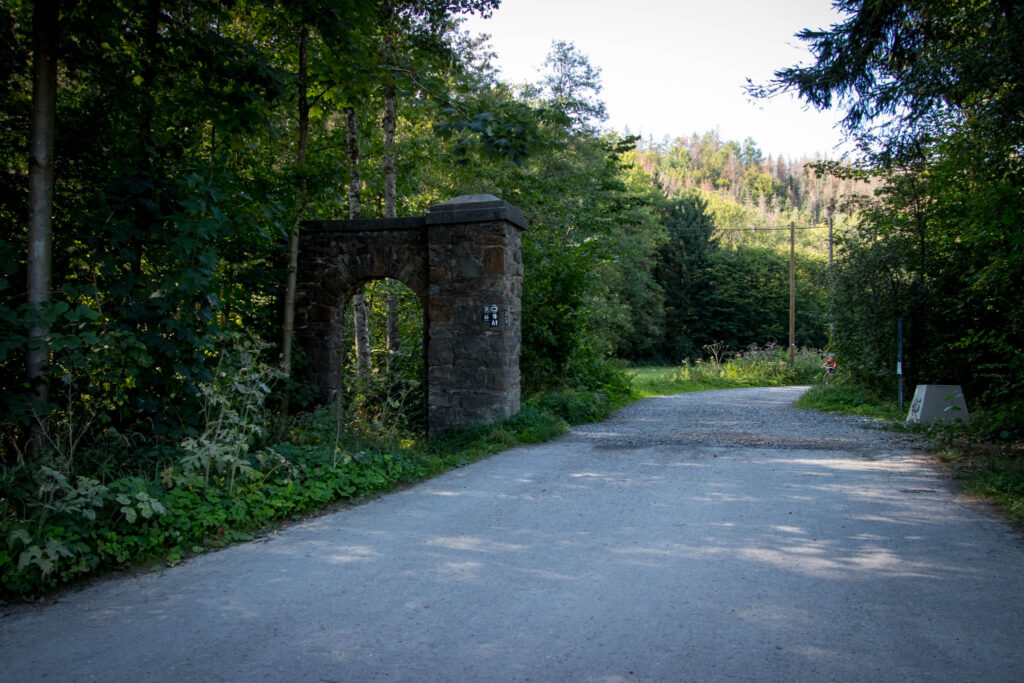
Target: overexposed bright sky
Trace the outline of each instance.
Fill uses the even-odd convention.
[[[803,28],[827,28],[840,20],[828,0],[626,0],[504,0],[490,19],[469,18],[463,28],[475,34],[488,33],[504,80],[515,82],[536,81],[553,40],[569,41],[602,71],[602,94],[609,113],[608,127],[660,140],[718,129],[722,139],[739,141],[752,136],[765,154],[794,158],[817,153],[834,159],[841,155],[841,135],[834,125],[841,117],[841,111],[818,113],[786,94],[769,101],[752,101],[743,89],[747,78],[762,84],[779,68],[812,61],[809,53],[794,35]]]

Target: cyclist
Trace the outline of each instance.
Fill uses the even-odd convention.
[[[827,360],[825,362],[821,367],[825,369],[825,372],[823,378],[825,384],[829,384],[832,376],[837,367],[837,364],[834,353],[830,353]]]

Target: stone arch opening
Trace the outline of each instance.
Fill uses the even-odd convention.
[[[424,217],[371,220],[306,222],[300,236],[295,336],[309,361],[306,378],[317,387],[321,402],[338,397],[343,389],[345,307],[359,287],[372,280],[390,278],[404,283],[419,297],[424,309],[424,352],[426,376],[426,428],[431,435],[445,429],[501,420],[518,412],[520,405],[520,372],[522,268],[521,232],[528,225],[520,210],[490,195],[465,195],[432,207]]]
[[[426,367],[424,349],[425,307],[417,294],[398,280],[386,278],[367,282],[362,288],[362,325],[356,325],[357,307],[355,299],[350,299],[345,311],[343,324],[345,357],[342,383],[345,388],[342,397],[345,408],[359,420],[388,427],[398,427],[416,432],[425,430],[426,423]]]

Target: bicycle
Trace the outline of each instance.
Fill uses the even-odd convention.
[[[837,368],[837,364],[834,357],[831,353],[828,359],[821,367],[825,369],[823,377],[823,382],[827,385],[831,383],[831,379],[834,373]]]

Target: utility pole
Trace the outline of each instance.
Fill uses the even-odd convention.
[[[903,321],[902,317],[897,317],[897,369],[898,391],[898,399],[899,411],[902,416],[904,409],[903,362]]]
[[[26,264],[27,278],[27,303],[43,318],[43,308],[49,303],[52,284],[52,227],[54,180],[54,144],[56,113],[59,3],[54,1],[42,0],[34,4],[32,23],[33,57],[31,132],[28,165],[28,244]],[[32,460],[39,455],[43,444],[44,428],[41,420],[48,410],[47,370],[50,357],[50,347],[47,340],[50,330],[48,323],[32,324],[28,332],[29,343],[26,353],[26,371],[35,418],[31,424],[27,452]]]
[[[828,265],[827,280],[830,291],[830,293],[834,293],[835,278],[833,256],[834,237],[833,234],[833,218],[835,207],[835,200],[834,198],[829,201],[828,222]],[[835,341],[835,320],[831,319],[829,323],[829,344]]]
[[[795,365],[795,322],[796,300],[795,255],[795,229],[794,224],[791,220],[790,227],[790,298],[789,321],[789,361],[790,365]]]

